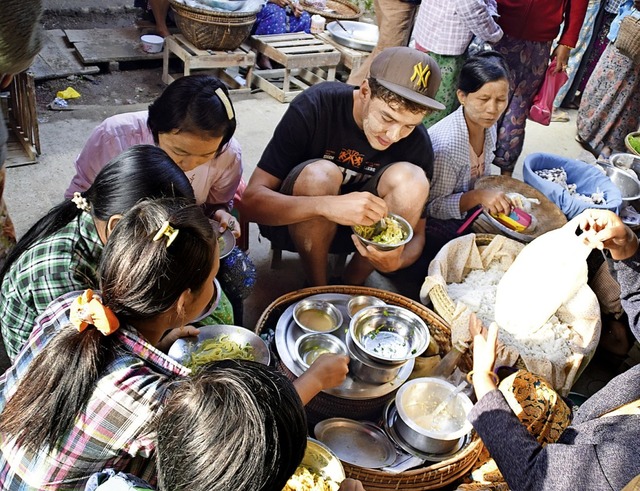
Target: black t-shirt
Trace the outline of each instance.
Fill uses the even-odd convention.
[[[385,150],[376,150],[368,143],[363,130],[358,127],[353,116],[353,92],[355,87],[338,82],[323,82],[307,89],[293,100],[277,127],[258,164],[259,168],[278,178],[282,181],[295,166],[310,159],[325,159],[333,162],[341,168],[344,176],[343,183],[343,191],[358,188],[381,168],[387,165],[401,161],[407,161],[422,168],[430,180],[433,172],[433,152],[430,139],[424,126],[419,125],[405,138],[393,144]]]

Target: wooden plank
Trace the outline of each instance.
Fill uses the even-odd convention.
[[[100,71],[99,67],[95,66],[86,66],[82,64],[75,49],[67,44],[66,36],[63,30],[57,29],[55,30],[48,30],[43,33],[43,41],[41,50],[34,60],[29,70],[33,75],[36,80],[41,80],[55,78],[63,78],[72,75],[94,74]]]
[[[359,50],[344,46],[337,42],[327,31],[316,34],[317,37],[327,43],[335,47],[341,54],[341,58],[340,63],[349,70],[353,71],[359,68],[367,57],[370,55],[371,52]]]
[[[22,145],[14,139],[10,139],[7,143],[7,157],[5,161],[5,167],[9,168],[33,164],[37,163],[37,156],[26,153]]]
[[[118,62],[162,59],[162,52],[153,54],[144,52],[141,47],[139,30],[134,27],[128,28],[102,29],[72,30],[65,30],[66,37],[74,46],[84,63]]]

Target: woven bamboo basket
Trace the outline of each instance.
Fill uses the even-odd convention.
[[[337,20],[351,20],[356,21],[362,16],[362,9],[357,5],[347,0],[327,0],[325,9],[319,9],[311,5],[307,4],[305,0],[301,0],[301,4],[302,8],[311,14],[317,14],[323,16],[326,20],[327,23]]]
[[[628,57],[636,64],[640,64],[640,18],[637,18],[631,15],[628,15],[623,18],[620,24],[618,35],[614,43],[615,47],[624,55]]]
[[[463,450],[448,460],[425,467],[394,474],[383,471],[363,468],[343,462],[347,476],[361,480],[367,491],[396,490],[426,490],[437,489],[456,480],[467,472],[476,461],[482,448],[482,443],[475,433],[472,440]],[[275,330],[279,318],[290,305],[311,295],[333,293],[352,295],[372,295],[380,298],[389,304],[404,307],[418,315],[428,324],[432,338],[437,342],[441,355],[451,349],[451,334],[449,328],[442,318],[430,309],[420,303],[395,293],[368,287],[346,286],[326,286],[302,289],[279,297],[267,307],[257,322],[255,332],[259,334],[269,329]],[[339,416],[355,419],[364,419],[376,421],[381,419],[384,406],[396,394],[393,392],[386,396],[370,400],[348,400],[321,393],[305,407],[312,426],[321,419]],[[276,366],[292,380],[296,377],[279,361]]]
[[[640,131],[636,132],[634,132],[630,133],[626,136],[624,141],[626,147],[629,152],[635,155],[640,156],[640,151],[636,150],[633,146],[631,146],[630,138],[633,137],[636,139],[640,140]]]
[[[199,49],[229,51],[237,49],[248,37],[255,22],[257,11],[251,12],[220,12],[196,8],[185,5],[175,0],[169,0],[171,7],[175,13],[175,19],[177,26],[188,41]]]

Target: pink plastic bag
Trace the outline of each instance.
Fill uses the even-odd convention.
[[[554,74],[556,63],[556,58],[554,58],[547,69],[543,83],[534,97],[532,105],[530,110],[529,119],[546,126],[550,125],[553,108],[553,102],[559,90],[568,81],[568,75],[563,71]]]

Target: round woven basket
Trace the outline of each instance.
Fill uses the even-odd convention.
[[[481,440],[474,431],[471,442],[460,452],[447,460],[424,467],[393,474],[378,470],[363,468],[342,462],[347,477],[360,480],[367,491],[410,490],[428,490],[439,489],[455,481],[468,472],[476,461],[483,447]]]
[[[463,450],[448,460],[425,467],[398,473],[388,473],[383,471],[363,468],[343,462],[347,476],[361,480],[368,491],[391,490],[424,490],[437,489],[456,480],[468,471],[477,459],[482,447],[481,440],[474,434],[472,440]],[[257,322],[255,332],[259,334],[271,329],[275,331],[279,318],[290,305],[311,295],[333,293],[352,295],[372,295],[380,298],[389,304],[404,307],[418,315],[428,324],[432,338],[437,342],[441,354],[448,352],[451,347],[451,332],[444,320],[430,309],[420,303],[395,293],[368,287],[346,286],[326,286],[302,289],[279,297],[267,307]],[[331,417],[346,417],[351,419],[377,421],[381,419],[385,403],[395,396],[395,392],[378,398],[366,400],[349,400],[322,393],[318,394],[306,407],[310,424],[315,425],[318,421]],[[275,366],[292,380],[297,377],[279,361]]]
[[[184,5],[175,0],[169,0],[171,7],[175,13],[175,21],[182,34],[198,49],[213,50],[235,50],[247,39],[256,20],[257,11],[251,12],[220,12],[196,8]]]
[[[327,0],[325,9],[319,9],[311,5],[307,4],[305,0],[301,0],[301,4],[302,8],[311,14],[317,14],[323,16],[326,20],[327,23],[337,20],[358,20],[362,14],[361,8],[357,5],[347,0]]]
[[[640,151],[636,150],[633,146],[631,146],[630,138],[632,137],[635,139],[640,140],[640,131],[636,132],[633,132],[628,134],[625,138],[624,143],[625,141],[625,146],[629,152],[635,155],[640,156]]]
[[[640,63],[640,18],[637,18],[631,15],[626,15],[620,23],[617,37],[614,43],[615,47],[623,54],[631,59],[636,64]]]

